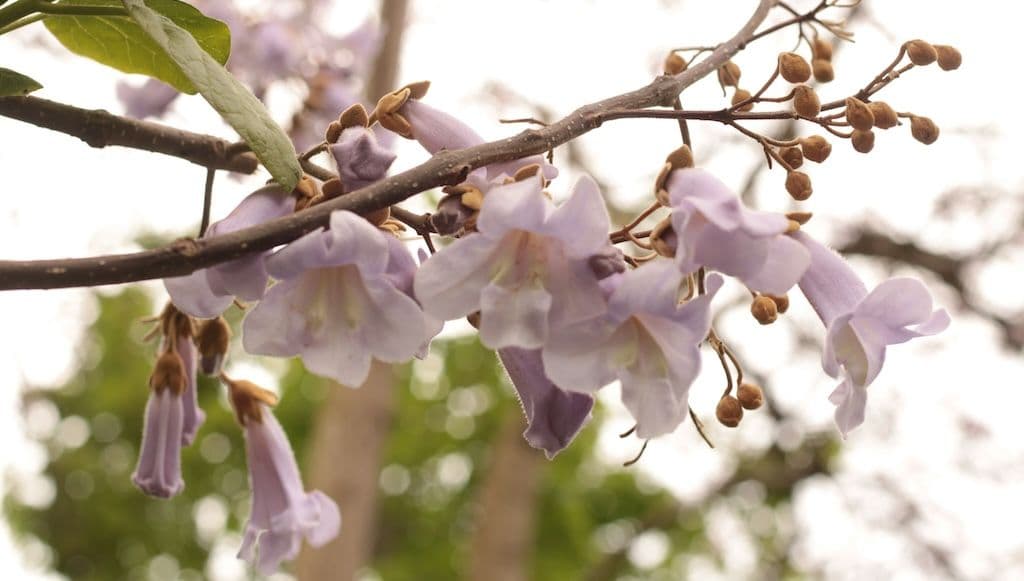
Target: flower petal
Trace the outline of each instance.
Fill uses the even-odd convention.
[[[584,175],[576,183],[568,200],[552,212],[545,225],[545,233],[563,242],[566,254],[571,258],[583,259],[599,253],[609,246],[608,233],[610,221],[605,203],[596,183],[591,177]]]
[[[898,328],[923,322],[932,316],[932,299],[930,293],[921,281],[907,277],[899,277],[884,281],[868,294],[857,307],[856,312],[857,317],[871,317],[891,327]]]
[[[543,193],[540,178],[535,176],[520,181],[492,188],[485,197],[477,222],[477,230],[493,238],[501,237],[511,230],[521,230],[543,234],[545,230],[545,223],[554,206]]]
[[[481,341],[484,345],[492,349],[515,346],[530,349],[540,348],[547,337],[548,327],[548,314],[551,307],[552,297],[543,287],[536,285],[510,289],[491,283],[483,289],[480,295],[480,305],[481,317],[479,333]]]
[[[615,380],[619,366],[632,360],[635,356],[636,331],[632,324],[617,325],[610,322],[603,316],[556,330],[544,346],[542,353],[543,363],[548,377],[564,389],[585,392],[594,392]],[[627,353],[625,362],[622,353]]]
[[[233,303],[233,297],[215,294],[211,289],[207,277],[207,270],[203,269],[186,276],[163,279],[164,285],[174,304],[178,309],[192,316],[200,318],[211,318],[219,315]]]
[[[835,414],[835,422],[845,440],[849,432],[863,423],[865,417],[867,393],[865,388],[853,385],[847,377],[833,392],[829,398],[837,407]]]
[[[498,247],[498,242],[482,234],[472,234],[456,241],[433,255],[419,268],[414,281],[415,296],[426,312],[438,318],[450,320],[464,316],[479,309],[481,290],[490,283],[492,258]]]

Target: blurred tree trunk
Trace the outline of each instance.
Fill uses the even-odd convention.
[[[529,577],[535,535],[538,492],[545,460],[542,453],[528,446],[522,435],[525,426],[521,412],[517,409],[508,413],[493,445],[487,475],[482,483],[470,553],[471,557],[469,578],[474,581],[526,581]]]
[[[368,380],[357,390],[332,383],[326,403],[317,416],[311,444],[308,488],[321,490],[337,502],[342,514],[341,535],[317,551],[305,545],[295,566],[299,580],[351,580],[356,572],[371,561],[376,525],[378,478],[382,456],[393,418],[396,398],[392,366],[374,361]],[[396,84],[403,33],[405,29],[408,0],[382,0],[380,14],[384,35],[372,74],[367,81],[366,96],[373,102]]]

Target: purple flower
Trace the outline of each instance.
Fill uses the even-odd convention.
[[[747,210],[723,183],[706,171],[692,168],[675,170],[670,174],[666,185],[672,209],[672,225],[678,240],[675,259],[682,272],[688,273],[704,266],[740,279],[752,290],[773,294],[783,294],[797,282],[809,263],[808,253],[802,246],[784,235],[789,223],[786,217],[780,214]]]
[[[414,99],[408,99],[400,109],[400,113],[410,124],[413,136],[429,153],[435,154],[443,150],[463,149],[484,143],[484,139],[466,124],[450,115]],[[491,164],[486,166],[487,180],[495,180],[502,176],[513,176],[518,169],[533,164],[540,165],[545,179],[554,179],[558,174],[558,170],[541,155],[533,155],[516,160]]]
[[[252,499],[251,511],[238,557],[255,564],[261,574],[269,575],[277,569],[281,561],[293,559],[297,556],[303,536],[313,547],[320,547],[336,537],[340,530],[341,516],[336,503],[320,491],[305,492],[295,458],[285,433],[266,403],[276,401],[274,396],[248,382],[225,380],[228,384],[235,410],[244,429]]]
[[[182,395],[183,414],[182,433],[182,445],[187,446],[192,443],[198,430],[205,420],[205,414],[199,406],[197,399],[197,387],[196,374],[198,352],[190,337],[182,335],[177,340],[177,351],[183,363],[185,382],[185,389]]]
[[[331,215],[329,229],[321,229],[296,240],[266,260],[267,270],[280,280],[248,315],[243,323],[243,345],[249,353],[279,356],[300,355],[309,370],[353,387],[360,386],[367,377],[372,359],[393,363],[406,361],[416,355],[439,329],[433,320],[427,317],[410,294],[415,262],[408,250],[399,240],[375,227],[359,215],[339,210]]]
[[[699,346],[710,329],[710,302],[722,283],[722,277],[714,274],[706,278],[707,294],[699,296],[679,306],[679,290],[684,277],[671,261],[658,259],[626,273],[608,278],[605,285],[610,291],[607,311],[603,316],[560,329],[543,348],[543,362],[549,378],[564,389],[592,393],[616,379],[622,380],[622,401],[636,420],[638,438],[649,438],[672,432],[687,416],[689,387],[698,374],[701,364]]]
[[[562,390],[548,379],[545,373],[540,351],[522,349],[515,346],[497,350],[498,357],[507,371],[517,393],[528,422],[524,437],[532,447],[543,450],[549,459],[568,446],[585,423],[590,419],[594,401],[592,395]]]
[[[476,223],[477,233],[465,236],[432,256],[422,266],[416,276],[414,293],[429,314],[448,321],[477,311],[481,312],[480,335],[483,344],[493,349],[515,346],[531,349],[541,348],[551,328],[589,318],[604,312],[605,304],[598,282],[588,263],[590,256],[605,253],[609,244],[607,235],[609,221],[606,208],[593,180],[585,176],[578,181],[569,200],[558,208],[542,193],[540,177],[532,176],[521,181],[493,188],[486,194]]]
[[[185,485],[181,477],[180,452],[183,441],[184,407],[182,396],[186,383],[184,365],[181,358],[173,351],[168,351],[161,356],[150,379],[150,394],[146,405],[143,436],[138,464],[132,476],[133,483],[146,494],[162,498],[168,498],[181,492]]]
[[[182,311],[196,317],[207,318],[218,316],[231,304],[236,296],[241,299],[251,301],[260,299],[264,294],[268,280],[268,274],[263,262],[267,252],[257,252],[245,257],[196,271],[186,276],[164,279],[164,284],[175,306]],[[269,185],[249,194],[226,218],[210,225],[204,237],[232,232],[292,213],[295,205],[295,198],[275,185]]]
[[[180,94],[176,89],[156,79],[149,79],[141,85],[135,87],[125,82],[118,82],[116,89],[117,98],[124,104],[126,115],[139,119],[144,119],[148,117],[159,117],[165,114],[168,109]]]
[[[867,394],[866,389],[882,370],[887,346],[908,341],[913,338],[939,333],[949,325],[950,317],[944,309],[933,310],[932,298],[923,284],[915,279],[903,277],[887,280],[868,293],[864,285],[849,265],[835,252],[800,231],[792,237],[806,247],[811,255],[810,267],[799,281],[800,288],[827,328],[822,365],[827,374],[842,381],[828,398],[837,406],[835,417],[838,426],[844,437],[864,421]]]
[[[329,148],[338,165],[340,178],[346,191],[354,191],[384,178],[390,166],[397,157],[394,153],[380,145],[372,130],[362,127],[349,127],[342,132],[338,141]]]

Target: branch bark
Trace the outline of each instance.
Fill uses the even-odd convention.
[[[777,0],[759,0],[757,8],[736,35],[716,48],[707,58],[677,76],[661,76],[642,88],[581,107],[562,119],[544,128],[526,130],[515,136],[461,150],[441,152],[417,167],[341,197],[276,220],[227,234],[199,240],[181,240],[161,248],[136,253],[83,258],[30,261],[0,261],[0,290],[58,288],[112,284],[186,275],[196,270],[280,245],[327,224],[331,213],[338,210],[368,213],[397,203],[428,189],[460,183],[471,170],[493,163],[543,153],[599,127],[609,116],[619,111],[657,106],[669,106],[684,89],[716,70],[750,41]]]

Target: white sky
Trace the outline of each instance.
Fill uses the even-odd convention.
[[[1001,351],[994,328],[956,313],[953,327],[941,336],[892,349],[884,372],[871,389],[868,420],[845,444],[839,482],[808,483],[798,497],[796,519],[810,534],[796,549],[800,562],[841,580],[849,566],[870,563],[910,580],[921,576],[906,567],[900,539],[880,534],[864,514],[862,479],[885,473],[937,507],[933,535],[964,544],[957,563],[974,578],[1024,578],[1024,539],[1017,532],[1023,517],[1024,440],[1015,412],[1024,408],[1021,358]],[[855,28],[859,43],[836,57],[837,80],[822,91],[824,101],[850,94],[892,58],[900,41],[918,37],[959,47],[964,55],[964,68],[952,74],[933,68],[914,71],[882,94],[898,109],[929,115],[944,129],[937,144],[925,148],[897,129],[879,135],[874,153],[865,157],[838,142],[827,165],[811,169],[816,194],[807,205],[816,213],[808,230],[827,240],[859,218],[871,216],[895,234],[917,234],[937,248],[962,249],[1008,225],[994,221],[941,227],[927,221],[930,202],[951,185],[991,185],[1014,191],[1021,186],[1022,117],[1008,113],[1017,90],[1014,46],[1024,9],[1020,4],[987,0],[968,4],[951,0],[867,1],[872,15],[894,38],[861,21]],[[492,120],[524,114],[526,110],[495,110],[483,88],[495,80],[563,114],[582,104],[647,83],[666,49],[681,45],[712,44],[729,36],[748,16],[753,0],[708,2],[545,0],[497,3],[439,0],[415,3],[403,61],[402,81],[431,79],[430,103],[459,115],[489,138],[514,131]],[[0,162],[6,203],[0,211],[0,245],[4,259],[52,258],[130,250],[132,234],[147,230],[172,236],[189,233],[199,218],[204,170],[186,162],[119,148],[92,149],[75,139],[0,118]],[[83,290],[0,293],[0,386],[0,469],[30,475],[43,467],[43,453],[26,439],[18,412],[19,384],[59,385],[73,369],[73,347],[96,310]],[[770,375],[776,389],[768,394],[796,418],[788,428],[803,433],[829,428],[833,408],[825,399],[832,386],[814,359],[801,354],[800,363],[778,367],[796,352],[793,337],[777,325],[764,330],[745,317],[726,317],[721,330],[751,366]],[[617,201],[640,200],[666,152],[678,146],[678,133],[673,123],[639,120],[613,122],[581,139],[594,168]],[[31,75],[45,85],[39,96],[85,107],[117,108],[112,87],[124,75],[81,59],[25,45],[34,34],[28,29],[0,38],[0,64]],[[732,454],[705,449],[686,424],[677,434],[652,442],[641,465],[685,499],[697,499],[708,483],[727,473]],[[739,187],[758,151],[751,145],[741,155],[720,145],[735,138],[720,127],[694,127],[696,156],[728,183]],[[980,296],[996,306],[1019,306],[1024,269],[1008,263],[979,282]],[[206,104],[194,97],[181,99],[165,122],[194,130],[230,135]],[[792,35],[760,43],[739,58],[746,88],[756,89],[778,50],[790,50]],[[776,434],[752,413],[737,431],[714,430],[716,441],[742,450],[763,448]],[[212,215],[223,215],[262,178],[230,179],[219,177]],[[711,360],[692,392],[692,404],[710,417],[721,381]],[[788,208],[780,173],[765,176],[758,200],[766,208]],[[723,104],[715,82],[708,81],[684,95],[689,108],[714,108]],[[0,573],[28,575],[7,538],[0,538]],[[969,448],[956,434],[965,417],[990,431],[982,443]],[[820,324],[800,299],[786,321],[818,335]],[[602,449],[610,461],[621,461],[635,452],[609,434]],[[964,456],[1003,477],[1000,483],[963,469]],[[339,31],[358,24],[360,11],[348,6],[336,16]],[[416,148],[403,144],[396,170],[424,159]],[[867,280],[875,283],[886,274],[865,261],[853,262]],[[932,284],[938,302],[955,309],[953,298]],[[557,180],[552,191],[564,195],[572,176]],[[984,128],[985,142],[956,128]],[[750,575],[739,557],[730,577]]]

